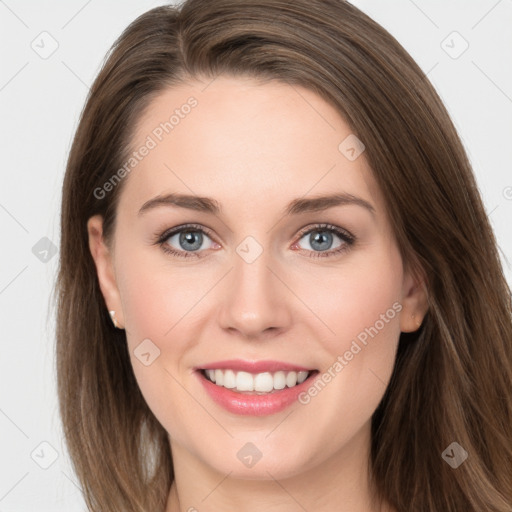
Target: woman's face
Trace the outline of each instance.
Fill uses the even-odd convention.
[[[89,220],[90,241],[106,303],[126,332],[133,370],[148,405],[169,434],[174,455],[180,453],[221,473],[244,478],[282,478],[315,467],[335,457],[364,456],[360,446],[368,446],[371,417],[383,396],[392,372],[400,332],[415,330],[426,309],[422,289],[404,269],[382,198],[357,139],[332,106],[307,89],[275,82],[262,85],[248,79],[219,77],[210,83],[197,82],[169,89],[155,98],[141,119],[131,146],[136,153],[125,167],[124,186],[118,206],[113,250],[109,254],[101,242],[101,217]],[[295,388],[293,369],[309,372],[307,380]],[[217,384],[208,381],[201,369],[213,369]],[[173,205],[170,194],[211,199],[182,199]],[[339,197],[326,202],[317,198],[335,195]],[[245,391],[254,385],[262,392]]]

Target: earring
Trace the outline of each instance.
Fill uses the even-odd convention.
[[[420,320],[416,320],[416,322],[415,322],[418,327],[420,327],[422,323],[422,321]],[[415,314],[413,314],[412,317],[413,321],[415,318]]]
[[[110,316],[115,328],[120,328],[115,318],[115,311],[113,310],[111,311],[109,311]]]

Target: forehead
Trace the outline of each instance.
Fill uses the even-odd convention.
[[[349,126],[332,106],[308,89],[275,81],[262,84],[252,79],[220,76],[210,82],[192,82],[167,89],[153,99],[139,121],[132,142],[132,149],[137,155],[132,159],[121,201],[139,207],[150,198],[160,194],[175,192],[214,197],[220,202],[238,208],[270,208],[274,204],[279,207],[297,197],[342,191],[355,194],[375,203],[382,202],[364,153],[355,159],[352,145],[358,152],[357,141]]]

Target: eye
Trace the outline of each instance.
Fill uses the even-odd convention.
[[[215,249],[221,246],[212,240],[210,230],[199,225],[193,224],[188,224],[170,229],[158,236],[156,241],[161,247],[164,252],[180,258],[201,258],[200,253],[208,248],[205,244],[208,238],[213,244]],[[292,246],[292,250],[298,247],[300,240],[305,239],[310,248],[302,249],[310,252],[309,257],[327,257],[336,255],[348,250],[355,243],[355,237],[344,229],[328,224],[320,224],[300,233],[301,239]],[[337,237],[341,241],[332,249],[333,240]]]
[[[321,224],[313,227],[306,231],[301,231],[301,239],[291,247],[296,248],[299,243],[304,238],[309,246],[304,250],[311,252],[310,257],[327,257],[339,254],[349,249],[355,243],[355,237],[347,231],[339,227],[327,224]],[[333,249],[331,248],[334,240],[336,237],[342,241]]]
[[[192,257],[196,258],[200,257],[198,253],[207,249],[205,246],[206,239],[211,239],[209,235],[210,231],[200,225],[189,224],[166,230],[163,234],[159,236],[157,241],[165,252],[178,257],[187,258]],[[218,246],[214,241],[213,243]]]

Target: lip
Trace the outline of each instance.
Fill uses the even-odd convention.
[[[293,364],[272,360],[249,361],[237,359],[235,360],[229,360],[219,361],[201,366],[196,367],[195,370],[208,369],[231,369],[237,371],[243,371],[254,374],[267,372],[286,371],[313,371],[313,369]]]
[[[286,387],[281,390],[276,390],[271,393],[263,395],[248,394],[241,392],[236,392],[222,386],[218,386],[207,379],[199,368],[193,373],[195,373],[209,396],[214,402],[229,412],[237,415],[256,416],[265,416],[278,413],[290,406],[298,400],[298,395],[307,389],[313,382],[320,373],[316,369],[311,373],[305,381],[291,388]],[[207,369],[225,369],[218,366],[206,368]],[[233,366],[226,367],[234,369]],[[279,369],[283,369],[282,365]]]

